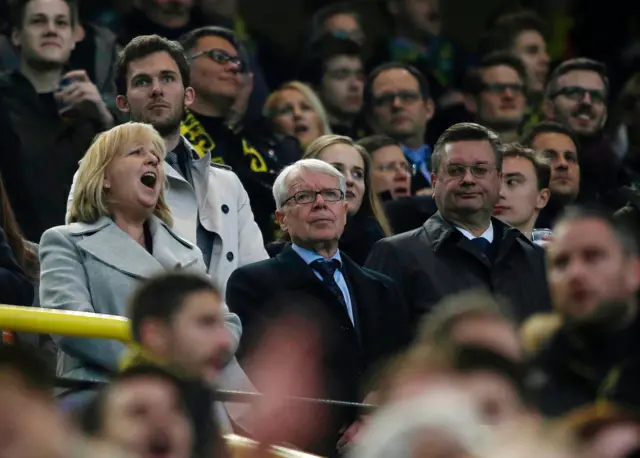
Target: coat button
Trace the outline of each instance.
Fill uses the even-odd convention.
[[[225,214],[227,214],[229,211],[229,207],[225,204],[224,203],[221,207],[222,212]]]
[[[226,256],[227,260],[230,262],[234,260],[234,254],[232,252],[228,252]]]

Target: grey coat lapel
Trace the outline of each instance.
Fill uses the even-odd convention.
[[[163,266],[167,270],[193,267],[200,260],[199,251],[195,247],[178,236],[167,226],[160,220],[153,215],[149,221],[150,230],[152,237],[153,258]]]

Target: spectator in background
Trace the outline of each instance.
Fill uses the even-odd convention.
[[[535,364],[544,375],[537,389],[538,402],[541,410],[546,416],[559,416],[573,409],[590,403],[608,400],[622,406],[637,408],[640,404],[640,398],[637,388],[640,378],[640,367],[638,356],[640,337],[638,326],[637,294],[640,287],[640,262],[634,236],[603,212],[589,208],[575,207],[567,210],[554,228],[554,238],[547,248],[547,271],[554,308],[562,316],[563,326],[550,337],[535,359]]]
[[[545,160],[535,155],[535,151],[524,148],[517,144],[506,145],[503,156],[502,177],[502,184],[500,192],[500,199],[494,208],[493,216],[519,230],[530,238],[541,211],[546,207],[550,197],[549,183],[551,173],[549,165]]]
[[[327,114],[322,103],[313,90],[306,84],[297,81],[293,81],[284,84],[270,95],[264,106],[264,116],[270,120],[275,130],[286,135],[294,136],[298,139],[301,146],[305,148],[318,137],[332,133]]]
[[[151,125],[139,123],[128,123],[114,128],[98,137],[81,162],[70,212],[70,225],[51,228],[43,235],[40,246],[41,270],[40,294],[42,306],[48,308],[126,316],[125,304],[129,296],[142,281],[164,270],[180,268],[205,273],[202,255],[197,247],[177,236],[171,228],[172,218],[164,198],[165,171],[163,165],[166,152],[165,142]],[[108,340],[53,336],[58,348],[58,376],[83,380],[104,380],[117,369],[125,347],[122,343]],[[94,393],[81,391],[64,395],[71,408],[83,404]],[[234,338],[238,341],[241,328],[235,315],[227,314],[226,318],[234,331]]]
[[[284,169],[276,181],[273,194],[278,206],[278,220],[293,242],[274,258],[238,269],[231,276],[227,290],[227,302],[232,310],[238,313],[243,323],[244,335],[239,352],[241,359],[256,343],[256,337],[281,314],[293,313],[309,317],[322,339],[324,370],[325,395],[332,399],[351,401],[362,400],[364,396],[358,393],[359,383],[365,371],[381,358],[401,349],[411,338],[404,302],[394,283],[386,277],[360,267],[337,248],[347,219],[346,181],[344,175],[331,165],[317,159],[304,159]],[[320,446],[314,450],[334,456],[338,430],[353,420],[348,412],[335,412],[331,429]],[[293,342],[289,346],[301,345]]]
[[[365,265],[396,280],[411,309],[413,321],[430,312],[431,308],[444,297],[452,293],[474,288],[483,288],[503,296],[513,304],[514,316],[520,321],[535,313],[548,310],[550,306],[544,269],[544,250],[533,244],[517,230],[490,216],[498,200],[501,183],[503,146],[494,132],[477,124],[463,123],[450,127],[438,140],[432,157],[434,196],[439,211],[419,229],[382,240],[375,245]]]
[[[28,240],[37,241],[46,229],[62,223],[66,199],[77,163],[91,143],[96,134],[113,125],[114,119],[95,85],[83,69],[65,73],[71,51],[75,47],[74,28],[77,20],[71,3],[64,0],[20,0],[12,6],[13,27],[12,42],[20,49],[20,69],[0,77],[0,105],[6,112],[1,118],[9,120],[9,124],[4,126],[5,130],[13,131],[19,140],[19,151],[2,151],[0,169],[4,177],[13,177],[6,184],[9,197],[13,203],[18,221]]]
[[[609,81],[604,63],[584,58],[566,60],[556,68],[551,75],[545,92],[544,113],[547,118],[560,123],[578,137],[580,145],[579,159],[581,180],[580,197],[583,201],[604,205],[614,211],[626,203],[621,199],[616,190],[627,181],[621,174],[620,160],[613,148],[611,140],[604,130],[608,115]]]
[[[338,38],[349,39],[361,46],[365,44],[366,38],[363,29],[360,15],[353,5],[347,2],[339,2],[328,5],[316,11],[311,19],[310,30],[309,43],[313,43],[327,34]]]
[[[416,174],[412,182],[412,193],[418,192],[429,193],[431,185],[430,176],[430,158],[433,150],[425,141],[427,127],[434,114],[435,109],[428,82],[420,72],[413,67],[397,63],[386,63],[376,68],[368,76],[364,91],[365,111],[374,133],[387,135],[402,143],[406,157],[416,169]]]
[[[347,254],[359,265],[363,265],[374,243],[392,233],[379,198],[372,185],[372,170],[370,156],[364,148],[354,143],[350,138],[334,135],[330,135],[317,138],[305,151],[304,158],[319,159],[332,165],[344,175],[347,187],[346,196],[348,204],[348,214],[347,223],[340,239],[340,249]]]
[[[550,59],[547,49],[548,27],[544,20],[532,11],[522,10],[499,16],[490,26],[478,46],[480,55],[485,55],[500,51],[512,53],[520,58],[526,69],[527,104],[527,124],[532,125],[541,121],[541,105],[544,98],[544,92],[549,71]]]
[[[410,196],[411,192],[411,182],[414,171],[412,166],[405,156],[400,143],[390,137],[382,135],[376,135],[364,138],[357,142],[361,146],[371,155],[371,186],[373,190],[383,201],[402,198]]]
[[[242,45],[231,30],[218,27],[204,27],[191,31],[180,39],[189,59],[191,70],[191,84],[195,91],[194,101],[187,110],[181,125],[181,133],[193,146],[200,158],[209,152],[213,163],[229,165],[239,177],[249,197],[254,217],[262,232],[264,241],[273,241],[276,225],[273,216],[275,209],[269,192],[278,171],[287,164],[300,158],[302,151],[294,138],[274,134],[266,119],[249,121],[244,118],[248,93],[251,89],[251,79]]]
[[[524,119],[527,102],[526,70],[521,61],[513,55],[508,53],[495,53],[484,57],[480,62],[477,67],[469,71],[465,87],[465,104],[468,111],[473,114],[474,121],[495,131],[500,137],[503,142],[514,142],[519,139],[520,129]]]
[[[348,136],[356,140],[364,136],[364,127],[359,116],[363,105],[363,95],[365,74],[361,47],[355,42],[346,38],[338,38],[331,35],[325,35],[314,42],[303,60],[299,74],[299,79],[313,87],[320,98],[326,111],[332,131],[337,134]]]
[[[32,305],[34,297],[34,291],[33,286],[16,260],[11,248],[7,241],[4,230],[0,229],[0,294],[2,303],[12,305]]]
[[[541,228],[551,228],[566,206],[576,202],[579,196],[581,179],[578,151],[578,141],[575,135],[568,129],[560,124],[547,121],[534,126],[523,140],[523,145],[536,151],[537,155],[547,160],[551,167],[551,173],[549,185],[550,195],[548,204],[540,213],[534,227]]]

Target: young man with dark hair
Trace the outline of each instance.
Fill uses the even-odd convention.
[[[12,18],[16,21],[12,25],[11,41],[20,51],[20,68],[0,76],[0,105],[6,112],[1,118],[11,120],[2,128],[13,132],[19,139],[19,151],[0,151],[0,167],[10,200],[14,203],[17,219],[28,240],[37,242],[46,229],[63,223],[65,200],[74,169],[97,134],[113,125],[114,119],[97,88],[84,70],[67,71],[70,54],[76,43],[74,28],[77,23],[77,12],[75,2],[62,0],[20,0],[12,4]]]
[[[363,126],[358,125],[357,121],[363,105],[363,94],[365,77],[361,46],[350,39],[337,37],[331,35],[324,35],[313,43],[303,59],[298,77],[300,81],[310,84],[316,91],[324,105],[333,133],[348,136],[355,139],[361,138],[364,133]]]
[[[527,105],[527,79],[525,67],[519,58],[509,52],[498,52],[485,56],[476,67],[469,71],[465,85],[465,104],[468,111],[474,115],[476,122],[492,129],[500,135],[502,141],[507,142],[517,141],[519,134],[519,129],[524,119]]]
[[[503,157],[502,184],[500,192],[500,199],[494,208],[493,216],[521,231],[525,235],[531,235],[541,210],[548,204],[550,196],[549,186],[551,170],[548,162],[536,155],[534,151],[523,147],[517,144],[506,145]]]
[[[310,27],[310,43],[314,42],[322,36],[329,35],[340,38],[346,38],[352,40],[361,46],[365,44],[365,36],[362,25],[360,15],[352,3],[345,2],[333,3],[317,10],[312,17]]]

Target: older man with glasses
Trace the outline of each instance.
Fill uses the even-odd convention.
[[[545,275],[543,249],[533,244],[519,231],[490,216],[499,198],[501,182],[503,146],[496,133],[478,124],[462,123],[448,128],[438,140],[431,158],[433,193],[438,211],[418,229],[381,240],[374,246],[366,265],[396,280],[410,306],[414,323],[445,296],[464,290],[481,288],[509,299],[515,316],[521,321],[533,313],[551,309]]]
[[[292,242],[277,257],[237,269],[228,280],[226,300],[231,310],[238,314],[243,324],[243,336],[239,351],[241,362],[265,328],[285,312],[310,318],[322,340],[324,368],[324,396],[345,401],[363,401],[358,391],[362,375],[382,358],[402,348],[410,339],[408,311],[396,284],[387,277],[359,266],[338,249],[338,241],[343,232],[347,217],[346,184],[344,176],[330,164],[314,159],[303,159],[285,168],[274,182],[273,193],[277,208],[276,216],[282,230],[288,233]],[[350,412],[333,412],[327,435],[312,452],[333,456],[339,431],[353,420]],[[260,380],[253,380],[260,391]],[[291,345],[306,345],[303,341]]]

